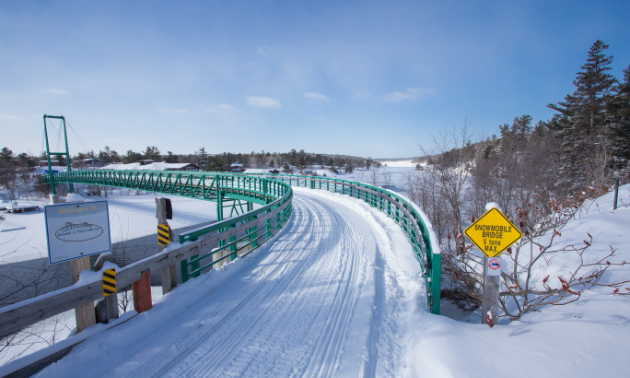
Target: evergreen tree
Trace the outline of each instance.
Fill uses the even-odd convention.
[[[148,146],[145,151],[144,154],[144,159],[148,159],[156,161],[158,161],[161,159],[161,155],[159,149],[155,146]]]
[[[205,147],[203,147],[198,150],[197,155],[198,155],[200,160],[207,160],[208,156],[207,151],[206,153]]]
[[[301,172],[305,167],[306,165],[306,159],[305,152],[302,148],[302,150],[300,150],[296,157],[294,166],[295,165]]]
[[[613,56],[606,56],[604,52],[609,46],[598,40],[590,47],[586,64],[581,66],[582,71],[578,72],[573,83],[576,89],[573,94],[565,96],[564,101],[557,104],[549,104],[548,107],[558,112],[553,118],[549,126],[561,141],[560,152],[560,173],[563,181],[573,187],[580,188],[588,184],[586,174],[589,166],[595,158],[599,148],[608,148],[608,136],[606,130],[606,117],[605,106],[610,94],[617,80],[609,73]]]
[[[1,151],[0,149],[0,159],[7,161],[9,161],[13,158],[14,154],[13,151],[6,147],[3,147]]]
[[[133,150],[128,150],[126,154],[123,157],[123,162],[126,163],[133,163],[138,161],[143,158],[141,153],[134,152]],[[77,153],[78,157],[81,161],[81,158],[82,160],[81,153]]]
[[[175,156],[171,151],[167,151],[167,155],[165,157],[165,162],[168,163],[176,163],[178,162],[178,158],[176,154]]]
[[[532,129],[531,124],[533,118],[529,115],[524,115],[520,117],[515,117],[513,124],[513,128],[516,136],[519,143],[526,143],[526,139],[531,133]]]
[[[207,170],[209,171],[216,172],[227,171],[230,169],[230,165],[225,160],[223,155],[219,154],[216,155],[212,156],[209,157],[209,158],[207,166]]]
[[[618,85],[617,92],[610,100],[607,106],[609,116],[608,120],[610,124],[610,128],[612,139],[612,153],[624,163],[627,164],[630,159],[630,64],[624,71],[624,75],[623,82]]]
[[[541,120],[534,127],[532,131],[532,139],[535,140],[540,140],[547,136],[549,132],[548,123]]]

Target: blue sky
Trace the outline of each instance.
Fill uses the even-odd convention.
[[[210,153],[296,150],[383,158],[419,156],[419,146],[430,147],[431,135],[461,125],[467,117],[477,138],[496,134],[499,124],[512,122],[514,117],[530,113],[535,121],[549,119],[554,113],[545,107],[574,91],[572,83],[592,43],[599,38],[610,45],[609,54],[614,55],[613,72],[618,78],[630,63],[630,1],[620,1],[276,1],[118,1],[96,2],[74,1],[5,1],[0,4],[0,143],[18,152],[40,153],[42,142],[42,114],[64,115],[83,141],[70,137],[71,150],[100,149],[107,145],[121,153],[155,144],[162,152],[191,153],[204,146]]]

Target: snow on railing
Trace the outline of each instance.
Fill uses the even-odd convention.
[[[312,176],[260,173],[245,173],[241,175],[251,176],[256,175],[273,179],[293,185],[325,190],[348,195],[354,198],[361,199],[385,213],[390,217],[394,219],[407,235],[418,260],[421,265],[427,288],[427,300],[431,313],[440,314],[441,266],[441,253],[438,239],[427,216],[414,204],[406,198],[389,190],[358,182],[318,176]]]

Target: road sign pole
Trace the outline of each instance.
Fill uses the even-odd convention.
[[[488,323],[488,312],[490,312],[492,322],[488,325],[492,325],[496,324],[498,317],[498,308],[500,288],[500,276],[489,276],[489,264],[491,260],[496,260],[496,258],[489,258],[484,255],[483,285],[483,293],[481,321],[482,325]]]
[[[522,237],[522,233],[501,211],[497,203],[488,203],[486,206],[486,212],[469,226],[464,233],[471,241],[484,255],[483,264],[483,288],[481,322],[482,324],[486,323],[491,327],[497,323],[498,317],[499,300],[501,280],[501,260],[499,255]]]

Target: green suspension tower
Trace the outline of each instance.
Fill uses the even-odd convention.
[[[67,136],[66,127],[66,122],[64,116],[54,116],[45,114],[43,117],[44,125],[44,130],[46,146],[47,160],[51,193],[54,195],[56,195],[54,180],[54,176],[52,170],[51,155],[56,156],[65,156],[67,164],[67,171],[70,172],[71,170],[71,162],[69,153]],[[47,130],[46,118],[54,119],[58,119],[62,120],[65,144],[65,152],[50,152],[49,142]],[[74,193],[73,183],[69,183],[69,189],[70,193]]]

